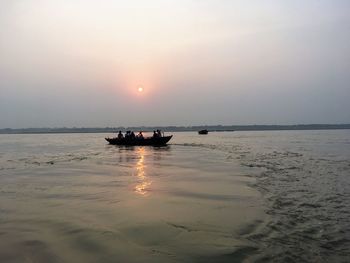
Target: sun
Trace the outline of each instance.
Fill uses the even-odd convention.
[[[145,90],[144,89],[141,85],[140,87],[137,88],[139,89],[137,89],[139,93],[141,93]]]

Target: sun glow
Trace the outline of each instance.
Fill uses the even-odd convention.
[[[137,161],[136,168],[136,175],[138,179],[138,184],[134,187],[135,192],[143,196],[147,196],[150,189],[149,189],[152,182],[150,181],[146,175],[145,168],[144,160],[145,156],[145,149],[143,148],[139,148],[138,152],[139,156],[139,160]]]
[[[137,88],[139,89],[137,89],[139,93],[141,93],[145,90],[144,89],[141,85],[140,87]]]

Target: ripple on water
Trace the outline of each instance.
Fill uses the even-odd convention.
[[[271,153],[262,153],[247,157],[242,161],[244,166],[261,168],[265,170],[260,174],[256,187],[264,193],[267,203],[267,213],[272,216],[265,229],[262,229],[261,233],[248,237],[251,241],[261,244],[258,261],[267,262],[273,260],[284,262],[289,260],[293,262],[304,261],[322,262],[329,261],[345,262],[350,259],[350,246],[349,239],[345,236],[350,236],[349,226],[350,220],[348,216],[350,204],[348,179],[349,170],[348,165],[349,161],[320,158],[310,158],[301,153],[275,151]]]
[[[0,261],[5,262],[71,262],[72,257],[77,262],[232,262],[349,262],[350,204],[349,173],[350,163],[344,152],[344,140],[336,134],[324,135],[316,133],[280,132],[215,133],[204,138],[184,133],[174,137],[173,144],[165,149],[145,149],[138,147],[112,147],[101,142],[101,135],[69,135],[13,136],[13,143],[0,143],[3,152],[0,156],[1,185],[0,238]],[[146,179],[153,181],[145,196],[134,192],[135,186]],[[145,170],[138,174],[137,163]],[[262,192],[264,204],[260,203],[261,196],[256,190]],[[267,215],[257,212],[262,207]]]

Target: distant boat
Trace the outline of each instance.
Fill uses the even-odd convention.
[[[169,135],[171,136],[154,137],[136,138],[133,139],[129,138],[122,138],[120,139],[116,137],[112,138],[105,138],[105,140],[114,145],[136,146],[159,146],[166,145],[170,140],[173,136],[174,135]]]
[[[205,129],[203,130],[198,131],[198,134],[203,135],[204,135],[208,134],[208,130]]]

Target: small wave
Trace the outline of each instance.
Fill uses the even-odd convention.
[[[199,231],[194,229],[183,225],[171,223],[166,223],[169,225],[176,228],[187,231],[188,232],[190,232]]]
[[[322,207],[322,205],[313,203],[302,203],[298,206],[300,207],[307,208],[318,208]]]
[[[243,198],[247,201],[248,197],[241,197],[243,196],[237,195],[231,195],[215,194],[203,193],[199,193],[183,191],[177,190],[179,191],[175,191],[169,192],[168,193],[178,196],[194,198],[201,199],[211,200],[216,201],[214,200],[223,201],[227,201],[243,199]]]
[[[40,158],[41,159],[35,157],[27,158],[22,158],[15,160],[8,160],[7,162],[11,163],[16,164],[16,167],[1,167],[0,170],[9,169],[16,169],[21,167],[21,164],[25,166],[40,166],[53,165],[63,163],[80,161],[89,160],[88,156],[76,156],[72,154],[68,154],[66,155],[48,156],[44,156]]]
[[[230,253],[226,253],[214,255],[206,256],[199,257],[195,262],[222,262],[220,263],[229,262],[244,262],[253,256],[258,250],[258,248],[251,246],[242,246],[240,247],[239,247],[234,251]]]
[[[170,144],[173,145],[179,146],[190,147],[197,147],[209,149],[217,149],[219,148],[218,145],[208,144],[192,143],[185,143],[181,144]]]
[[[217,151],[222,152],[228,154],[227,160],[233,159],[237,159],[241,157],[245,154],[250,152],[241,151],[243,150],[240,146],[234,145],[216,144],[212,144],[192,143],[186,143],[178,144],[174,143],[176,144],[170,144],[176,146],[188,147],[201,148],[203,149]]]

